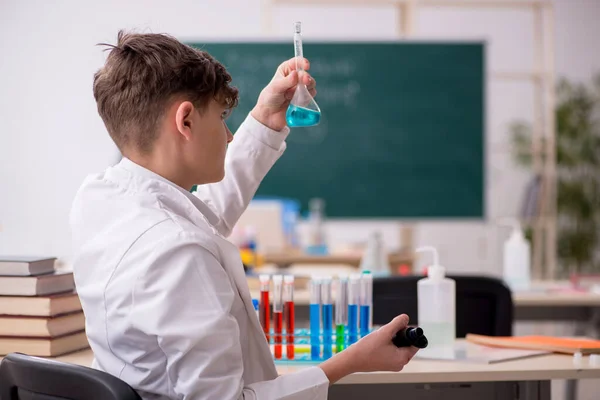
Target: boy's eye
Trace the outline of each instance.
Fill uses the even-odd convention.
[[[222,115],[222,119],[224,120],[228,118],[231,113],[231,111],[232,110],[228,109],[224,111],[223,111]]]

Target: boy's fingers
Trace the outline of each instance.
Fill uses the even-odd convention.
[[[316,81],[307,73],[303,74],[301,74],[302,78],[301,78],[303,83],[306,85],[309,90],[310,90],[316,87]]]
[[[393,319],[391,322],[386,325],[386,330],[388,330],[391,335],[392,336],[396,334],[396,332],[406,328],[408,325],[409,321],[409,317],[405,314],[401,314]]]
[[[297,63],[300,68],[306,71],[310,69],[310,65],[309,61],[305,58],[301,57],[297,61],[295,57],[283,62],[280,66],[281,70],[284,76],[286,76],[292,71],[297,70]]]
[[[294,70],[290,74],[283,78],[274,79],[271,84],[273,89],[276,93],[286,93],[290,89],[295,88],[298,82],[298,75]]]
[[[291,101],[294,95],[296,88],[297,87],[292,87],[294,88],[289,89],[285,92],[285,96],[286,100]]]

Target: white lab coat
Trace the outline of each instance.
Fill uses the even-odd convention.
[[[77,288],[86,317],[86,332],[95,357],[92,366],[121,378],[137,390],[144,399],[274,399],[315,400],[327,398],[329,382],[323,371],[316,366],[291,374],[278,377],[271,354],[253,307],[238,249],[225,239],[253,196],[260,182],[285,149],[285,138],[290,131],[274,132],[248,116],[237,132],[228,148],[225,177],[222,182],[201,186],[196,196],[125,158],[119,164],[85,180],[73,203],[71,221],[74,250],[73,268]]]

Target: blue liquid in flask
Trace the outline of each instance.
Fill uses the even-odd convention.
[[[319,123],[321,116],[320,112],[297,106],[291,103],[287,110],[286,115],[286,121],[289,127],[305,127],[317,125]]]

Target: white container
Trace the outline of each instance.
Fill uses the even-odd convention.
[[[417,249],[417,252],[429,251],[433,252],[434,258],[433,265],[428,267],[428,277],[418,281],[418,324],[423,330],[429,342],[429,346],[433,348],[445,347],[449,347],[453,346],[456,338],[456,313],[455,309],[456,297],[455,280],[445,277],[445,268],[439,264],[438,253],[434,247],[426,246]]]
[[[381,232],[375,231],[370,236],[364,253],[360,263],[360,272],[369,272],[374,276],[386,276],[390,275],[390,270],[389,257],[386,251]]]
[[[530,244],[526,239],[521,228],[519,221],[514,219],[510,219],[503,225],[509,225],[513,227],[512,233],[504,244],[503,257],[503,279],[512,291],[526,290],[530,288],[531,283],[530,260]]]
[[[312,255],[324,255],[328,254],[328,250],[325,235],[325,203],[323,199],[319,198],[312,198],[309,202],[309,206],[310,210],[309,214],[308,241],[305,252]]]

